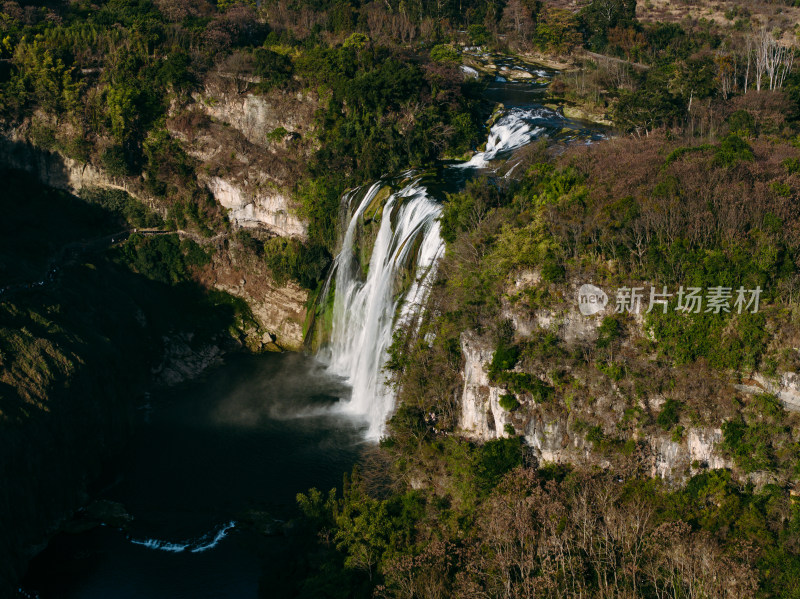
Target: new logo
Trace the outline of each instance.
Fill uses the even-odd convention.
[[[582,314],[587,316],[596,314],[604,309],[608,302],[608,297],[602,289],[590,284],[584,284],[579,288],[578,295],[579,310]]]

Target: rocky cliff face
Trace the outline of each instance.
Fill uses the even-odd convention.
[[[782,404],[786,410],[798,412],[800,409],[800,374],[793,372],[785,372],[775,376],[769,377],[760,373],[754,373],[748,384],[736,385],[737,390],[753,394],[768,393],[775,396]]]
[[[720,455],[718,447],[722,440],[722,431],[718,428],[706,428],[702,429],[689,429],[681,443],[668,438],[659,436],[647,438],[649,452],[648,455],[651,468],[649,474],[670,480],[681,479],[700,468],[730,468],[734,465],[730,460]]]
[[[317,101],[311,96],[276,93],[269,97],[233,93],[223,77],[211,77],[202,94],[195,95],[195,103],[186,108],[174,108],[168,127],[172,135],[181,141],[186,151],[198,161],[197,180],[226,211],[233,229],[246,228],[268,235],[305,239],[307,224],[298,214],[298,207],[290,192],[312,147],[309,134]],[[265,334],[263,338],[250,343],[254,349],[299,349],[303,342],[302,331],[307,293],[294,284],[277,285],[261,262],[236,249],[236,243],[218,243],[212,267],[202,273],[203,283],[246,300]],[[139,178],[114,178],[96,166],[82,163],[58,153],[37,148],[27,141],[24,126],[0,135],[0,163],[29,172],[47,185],[79,195],[84,187],[124,190],[163,216],[167,213],[165,205],[147,194]],[[194,115],[188,122],[177,114]],[[269,135],[281,127],[278,135]]]
[[[170,124],[171,133],[183,141],[188,152],[201,163],[198,171],[201,182],[227,211],[233,226],[262,229],[275,235],[303,239],[306,235],[306,224],[298,214],[298,206],[291,196],[290,191],[313,148],[313,116],[318,107],[318,100],[314,95],[300,93],[292,94],[274,90],[265,96],[240,91],[230,77],[219,75],[208,77],[203,91],[193,94],[193,104],[174,111]],[[188,128],[180,115],[193,115]]]
[[[502,385],[493,383],[488,374],[495,347],[494,342],[471,331],[461,334],[461,350],[464,361],[461,374],[463,383],[459,399],[459,433],[478,442],[519,434],[541,462],[572,463],[591,463],[605,468],[612,457],[600,450],[602,441],[587,440],[586,425],[579,425],[582,420],[600,424],[596,430],[612,435],[631,411],[630,402],[613,381],[601,380],[593,384],[581,380],[576,393],[593,395],[591,401],[577,409],[551,401],[536,402],[527,394],[517,394],[519,406],[509,411],[500,406],[500,398],[509,391]],[[677,483],[704,469],[733,468],[735,464],[721,451],[722,429],[706,422],[687,425],[677,437],[654,426],[637,427],[621,435],[633,441],[641,465],[647,473]],[[583,316],[570,301],[560,302],[552,309],[525,310],[504,300],[500,314],[513,323],[517,340],[546,332],[555,333],[563,344],[574,347],[595,342],[602,318],[614,312],[610,306],[595,316]],[[757,374],[745,385],[736,385],[737,389],[750,393],[770,393],[780,399],[786,409],[796,409],[800,402],[800,377],[794,373],[784,373],[771,379]],[[656,414],[665,399],[656,395],[639,398],[634,411]],[[538,273],[519,274],[512,286],[518,289],[539,283]],[[577,295],[577,284],[567,284],[566,298]],[[644,337],[643,322],[640,318],[633,320]],[[543,374],[548,383],[556,384],[549,375]],[[749,479],[758,482],[759,476],[749,475]],[[577,378],[586,374],[571,372]]]
[[[174,335],[167,327],[151,338],[140,312],[130,307],[131,295],[105,278],[101,288],[114,290],[116,301],[100,302],[106,309],[119,311],[87,323],[87,340],[73,357],[77,371],[41,393],[47,405],[20,402],[26,418],[20,423],[8,423],[7,402],[13,404],[15,384],[0,375],[0,396],[5,402],[0,413],[0,508],[0,597],[24,571],[26,561],[41,548],[69,514],[87,501],[89,485],[99,476],[103,460],[121,450],[134,425],[134,399],[143,386],[154,383],[169,385],[191,378],[219,360],[223,350],[234,346],[226,336],[193,343],[191,330]],[[211,263],[197,274],[204,286],[224,290],[246,301],[258,325],[242,332],[242,342],[255,350],[299,349],[302,344],[302,325],[305,315],[306,291],[293,284],[277,285],[262,260],[243,246],[235,232],[238,227],[259,228],[263,235],[305,236],[305,223],[296,215],[288,193],[279,188],[273,179],[287,180],[292,174],[280,157],[239,145],[239,169],[223,168],[219,156],[229,139],[241,140],[244,134],[218,123],[212,123],[211,132],[229,129],[228,137],[196,139],[190,143],[217,144],[217,153],[209,156],[209,164],[219,171],[201,172],[198,177],[230,212],[232,227],[209,238],[186,232],[179,233],[215,250]],[[141,179],[111,177],[101,169],[31,145],[23,127],[0,134],[0,164],[32,173],[43,184],[79,195],[86,188],[121,189],[164,216],[166,205],[145,193]],[[93,290],[83,287],[67,295],[84,299],[89,306],[69,318],[100,312]],[[105,337],[102,325],[126,323],[137,332]],[[38,384],[44,378],[33,368],[18,374]],[[45,355],[31,363],[48,366],[55,358]],[[153,299],[152,310],[161,310],[158,299]],[[36,339],[30,340],[30,347],[39,347]],[[73,339],[74,330],[63,336]]]
[[[290,94],[275,89],[267,95],[241,93],[231,78],[217,74],[208,78],[202,91],[193,95],[193,104],[183,109],[183,113],[192,115],[190,128],[181,127],[181,120],[177,115],[169,121],[169,129],[175,137],[182,140],[188,153],[199,161],[198,178],[220,205],[227,209],[229,219],[234,228],[245,228],[272,235],[305,240],[308,225],[299,214],[299,206],[291,195],[291,190],[315,146],[313,139],[313,117],[320,103],[315,95],[307,93]],[[247,301],[255,317],[268,332],[261,341],[263,349],[299,349],[303,342],[302,327],[306,314],[307,293],[295,284],[276,285],[264,265],[241,251],[228,251],[215,258],[213,266],[203,276],[206,283]]]
[[[277,129],[282,128],[297,137],[303,137],[312,131],[313,116],[319,105],[318,99],[313,95],[306,93],[291,93],[275,90],[266,96],[249,93],[241,93],[231,78],[217,75],[208,78],[202,92],[195,93],[193,97],[198,107],[215,120],[225,123],[243,134],[248,141],[257,146],[268,148],[272,143],[268,136]]]
[[[259,351],[300,350],[303,344],[303,323],[305,319],[308,293],[293,282],[280,286],[276,284],[261,260],[230,244],[228,251],[216,253],[211,264],[200,273],[201,281],[206,285],[229,293],[246,301],[254,317],[259,323],[263,332],[261,337],[249,340],[250,348]]]
[[[492,357],[493,347],[469,330],[461,335],[461,350],[465,359],[462,377],[464,382],[460,403],[460,416],[459,425],[463,433],[468,437],[476,440],[485,441],[508,436],[504,427],[510,423],[510,415],[498,404],[502,389],[492,385],[486,371]]]
[[[113,301],[101,301],[85,284],[67,294],[88,304],[70,316],[69,326],[85,325],[85,340],[70,329],[62,337],[81,346],[78,353],[69,355],[70,372],[52,383],[38,371],[63,357],[50,355],[38,344],[51,336],[31,330],[28,350],[5,355],[13,364],[16,353],[32,359],[27,370],[17,369],[20,381],[7,379],[10,366],[0,374],[0,397],[4,402],[0,419],[0,597],[13,591],[12,583],[22,575],[27,560],[40,550],[74,510],[87,502],[89,485],[99,476],[104,460],[121,450],[135,423],[134,399],[144,386],[154,383],[169,385],[191,378],[218,361],[230,340],[227,336],[194,342],[191,330],[172,335],[168,319],[154,318],[166,328],[151,331],[141,311],[131,307],[133,294],[104,277],[99,288],[114,294]],[[196,275],[206,287],[223,290],[246,301],[258,326],[246,321],[250,330],[237,330],[242,342],[257,351],[301,348],[307,292],[293,284],[277,285],[262,260],[244,247],[236,234],[236,228],[258,229],[261,236],[276,235],[304,239],[307,227],[289,193],[312,145],[306,138],[316,104],[302,96],[290,98],[288,104],[249,95],[236,97],[208,88],[191,110],[203,112],[207,118],[196,127],[182,128],[174,113],[170,130],[198,162],[197,181],[227,210],[232,227],[209,238],[183,231],[177,232],[215,250],[212,262]],[[79,195],[86,188],[123,190],[165,217],[167,204],[147,194],[141,178],[115,178],[97,167],[32,145],[24,122],[19,128],[0,132],[0,165],[29,172],[45,185]],[[37,403],[16,398],[15,389],[28,383],[45,386]],[[18,423],[4,410],[18,399],[21,407]],[[120,327],[120,335],[106,335],[105,327]],[[163,309],[159,299],[151,299],[154,312]]]
[[[461,347],[464,358],[462,377],[464,382],[460,399],[459,432],[468,438],[478,441],[485,441],[508,436],[512,433],[522,435],[526,444],[531,447],[540,462],[569,463],[592,462],[604,467],[609,464],[601,455],[592,455],[592,442],[587,442],[583,435],[575,432],[571,426],[576,416],[560,414],[551,406],[523,400],[522,406],[514,411],[507,411],[500,406],[499,399],[506,392],[504,388],[491,384],[487,372],[493,353],[492,344],[471,332],[464,332],[461,339]],[[718,446],[722,439],[721,428],[689,428],[679,443],[664,435],[647,436],[644,440],[644,462],[650,475],[678,482],[700,468],[732,468],[732,462],[720,454]]]
[[[304,239],[306,235],[306,225],[295,213],[294,203],[285,192],[273,189],[264,189],[256,185],[251,189],[253,178],[247,177],[240,180],[215,176],[208,179],[206,185],[218,203],[228,210],[228,217],[234,226],[248,228],[263,228],[278,236]],[[263,174],[256,174],[257,179],[263,179]]]
[[[89,164],[83,163],[55,152],[43,150],[35,147],[28,141],[21,130],[15,129],[0,135],[0,164],[10,168],[22,170],[32,174],[44,184],[51,187],[67,191],[78,196],[83,188],[115,189],[125,191],[145,204],[152,210],[163,215],[165,210],[155,199],[145,194],[129,179],[111,177],[101,169]]]

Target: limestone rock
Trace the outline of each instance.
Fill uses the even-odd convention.
[[[503,389],[492,385],[485,368],[492,359],[493,349],[471,332],[464,332],[461,337],[461,347],[465,360],[463,375],[464,384],[461,399],[461,409],[459,427],[465,436],[478,440],[489,440],[509,436],[504,432],[505,424],[510,423],[508,413],[498,404]]]
[[[251,181],[247,180],[235,182],[215,176],[209,179],[207,185],[217,202],[229,210],[228,217],[234,225],[247,228],[262,227],[279,236],[304,239],[306,235],[306,224],[296,215],[294,203],[285,193],[268,187],[249,189]]]

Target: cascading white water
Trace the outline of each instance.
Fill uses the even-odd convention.
[[[353,244],[357,223],[382,187],[382,182],[375,183],[367,192],[352,216],[344,238],[342,250],[336,259],[332,273],[335,278],[335,290],[330,341],[321,354],[333,372],[346,377],[352,388],[352,396],[343,406],[344,411],[366,417],[369,426],[367,437],[374,439],[380,437],[387,417],[392,411],[394,395],[386,384],[383,369],[400,305],[405,299],[400,318],[410,318],[426,297],[426,282],[432,277],[435,265],[444,247],[439,231],[438,217],[442,206],[427,195],[427,190],[414,180],[386,200],[371,257],[366,281],[362,279]],[[403,298],[395,292],[396,279],[403,267],[416,274],[428,273],[421,278],[417,277]]]
[[[236,521],[230,521],[226,524],[196,540],[191,541],[177,542],[167,541],[149,538],[150,539],[130,539],[131,543],[143,546],[150,549],[175,553],[187,552],[194,553],[201,553],[214,548],[219,544],[236,525]]]
[[[457,166],[463,168],[486,168],[492,160],[498,158],[500,154],[514,150],[526,145],[541,135],[545,128],[541,124],[543,120],[557,116],[554,111],[544,108],[527,109],[517,108],[512,108],[501,116],[492,127],[484,151],[476,153],[469,161]]]
[[[351,397],[341,405],[342,411],[365,418],[368,423],[367,438],[379,439],[394,407],[394,392],[386,383],[384,367],[394,331],[399,323],[412,318],[425,303],[438,260],[445,251],[438,220],[443,206],[428,194],[418,177],[389,197],[385,203],[366,278],[362,276],[354,245],[358,224],[385,184],[381,180],[369,188],[353,212],[344,236],[342,248],[335,260],[322,295],[322,306],[326,305],[328,294],[334,292],[330,337],[327,344],[320,350],[319,357],[328,364],[331,371],[345,378],[352,388]],[[539,107],[530,109],[512,108],[500,117],[491,129],[486,150],[475,155],[470,161],[453,166],[463,168],[486,168],[491,160],[533,141],[544,131],[543,122],[558,116],[553,111]],[[414,274],[414,280],[403,295],[397,292],[397,281],[404,269]],[[361,190],[353,190],[342,199],[349,206]]]

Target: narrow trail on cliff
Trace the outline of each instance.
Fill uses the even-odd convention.
[[[215,244],[229,237],[228,232],[221,232],[209,237],[205,237],[197,233],[181,230],[174,230],[154,228],[138,229],[122,229],[110,234],[105,234],[97,238],[75,241],[63,246],[52,256],[42,274],[34,279],[12,283],[0,287],[0,298],[9,297],[15,293],[29,289],[40,287],[56,282],[64,266],[87,256],[104,252],[113,247],[124,243],[133,234],[148,236],[176,234],[182,239],[190,239],[203,246]]]

